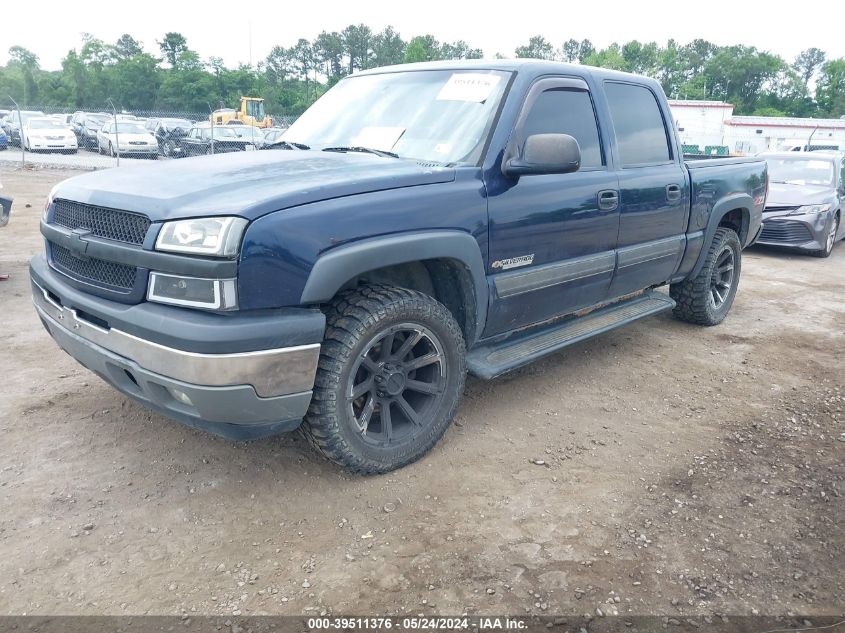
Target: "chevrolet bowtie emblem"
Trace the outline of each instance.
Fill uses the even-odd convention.
[[[63,241],[63,245],[75,256],[82,259],[86,258],[86,254],[89,242],[84,238],[91,234],[90,229],[74,229],[69,235],[68,233]]]

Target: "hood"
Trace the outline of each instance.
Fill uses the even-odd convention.
[[[777,183],[770,183],[765,206],[770,207],[778,206],[782,207],[789,206],[798,206],[812,204],[820,204],[829,201],[834,195],[834,188],[829,185],[804,185]]]
[[[236,215],[253,219],[270,212],[322,200],[376,191],[453,181],[455,169],[420,165],[415,162],[364,154],[293,150],[268,150],[209,156],[98,171],[72,178],[58,185],[54,192],[55,197],[106,207],[142,213],[154,221],[203,216]]]

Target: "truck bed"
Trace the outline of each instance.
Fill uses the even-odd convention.
[[[684,161],[685,165],[690,169],[698,169],[718,166],[751,163],[760,163],[763,159],[756,157],[711,157],[704,155],[698,155],[694,158],[688,158],[685,154]]]

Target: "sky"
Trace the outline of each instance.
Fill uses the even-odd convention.
[[[22,45],[38,55],[43,68],[54,71],[69,50],[81,46],[81,34],[86,31],[110,44],[125,32],[140,40],[148,52],[159,54],[156,42],[168,31],[181,32],[201,58],[222,57],[228,67],[263,60],[274,45],[291,46],[301,37],[311,40],[321,31],[339,31],[351,23],[364,23],[377,32],[389,24],[407,40],[416,35],[432,34],[442,42],[462,39],[492,58],[497,52],[509,56],[533,35],[542,35],[556,47],[568,39],[590,39],[597,48],[634,39],[664,44],[670,37],[683,44],[700,37],[720,45],[745,44],[778,54],[790,62],[803,49],[815,46],[827,52],[830,58],[845,57],[843,30],[844,6],[835,0],[816,0],[806,11],[778,8],[778,4],[737,0],[677,0],[671,3],[652,0],[623,0],[506,2],[489,0],[483,3],[464,0],[427,0],[423,2],[324,0],[317,2],[257,2],[149,0],[137,5],[128,2],[93,0],[39,0],[35,3],[9,1],[0,15],[0,66],[8,61],[8,46]]]

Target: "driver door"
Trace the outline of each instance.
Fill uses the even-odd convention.
[[[528,93],[510,143],[520,143],[531,134],[554,133],[570,134],[578,141],[582,156],[581,169],[569,174],[527,175],[514,180],[506,177],[498,170],[491,176],[497,181],[488,183],[489,255],[488,271],[495,296],[489,311],[485,335],[500,334],[594,305],[607,299],[615,264],[617,235],[619,223],[619,197],[617,176],[610,164],[606,132],[600,128],[594,103],[587,84],[581,79],[559,77],[539,80]]]

